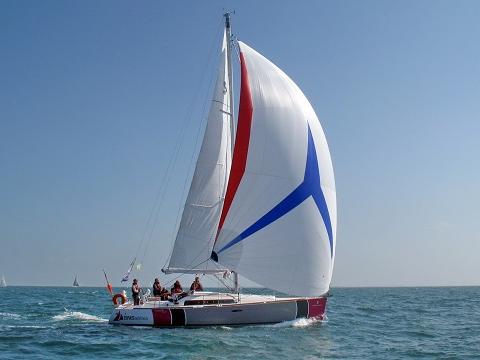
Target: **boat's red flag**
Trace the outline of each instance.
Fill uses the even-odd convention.
[[[107,289],[112,296],[113,294],[113,289],[111,285],[108,280],[107,275],[105,271],[106,270],[103,270],[104,274],[107,284]]]

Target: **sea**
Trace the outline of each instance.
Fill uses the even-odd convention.
[[[104,288],[32,287],[0,287],[0,359],[202,359],[480,359],[480,287],[362,288],[332,288],[327,307],[327,319],[320,321],[303,319],[272,325],[243,326],[239,327],[222,326],[198,328],[176,328],[172,329],[112,326],[106,322],[112,310],[111,298]],[[267,289],[244,289],[244,292],[271,294]]]

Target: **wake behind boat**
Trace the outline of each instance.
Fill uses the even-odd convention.
[[[203,141],[168,266],[163,270],[165,274],[200,274],[233,277],[234,287],[226,293],[197,291],[172,296],[165,300],[145,295],[139,304],[135,305],[122,294],[115,295],[114,302],[121,299],[110,317],[110,324],[161,326],[190,326],[274,323],[302,318],[324,318],[334,261],[336,234],[336,196],[333,170],[328,146],[320,123],[312,107],[298,86],[278,67],[243,42],[237,42],[231,35],[230,16],[227,12],[217,79]],[[241,80],[238,120],[234,121],[231,50],[237,46],[239,51]],[[293,296],[282,297],[240,294],[238,282],[239,274],[270,289]]]

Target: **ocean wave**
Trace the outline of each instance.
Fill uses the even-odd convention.
[[[22,317],[21,315],[13,313],[1,312],[0,313],[0,318],[9,319],[21,319]]]
[[[46,329],[50,328],[50,327],[38,325],[0,325],[0,329]]]
[[[80,291],[78,290],[76,291],[67,291],[68,294],[80,294],[84,295],[89,294],[87,295],[93,294],[97,294],[98,292],[97,290],[91,291],[80,290]]]
[[[375,312],[378,310],[374,307],[376,306],[370,305],[363,305],[358,307],[358,310],[366,312]]]
[[[87,314],[82,312],[74,311],[70,311],[66,309],[65,310],[62,314],[60,314],[56,315],[51,318],[56,321],[72,320],[76,320],[92,322],[106,322],[109,320],[93,315]]]
[[[269,325],[266,326],[270,327],[281,328],[289,327],[300,328],[309,327],[319,323],[326,322],[326,320],[324,320],[313,318],[300,318],[293,320],[289,321],[285,321],[280,323]]]

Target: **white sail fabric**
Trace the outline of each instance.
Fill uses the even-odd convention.
[[[311,296],[321,295],[328,291],[334,262],[336,230],[336,196],[333,170],[328,146],[320,123],[311,105],[297,85],[280,69],[256,51],[241,42],[242,72],[248,72],[247,78],[242,74],[241,102],[250,95],[251,101],[251,132],[246,131],[241,104],[233,159],[231,179],[242,177],[237,187],[232,187],[235,192],[219,229],[212,256],[220,264],[266,287],[292,295]],[[237,164],[237,144],[246,142],[242,136],[250,136],[247,142],[248,152],[243,174],[239,174]],[[225,204],[229,201],[231,187],[229,182]]]
[[[230,110],[229,87],[227,65],[227,45],[226,34],[224,34],[222,49],[217,78],[207,124],[201,148],[196,165],[195,171],[185,205],[168,268],[178,268],[189,269],[195,267],[209,259],[213,245],[214,238],[222,206],[231,163],[231,142],[230,123],[231,119]]]

